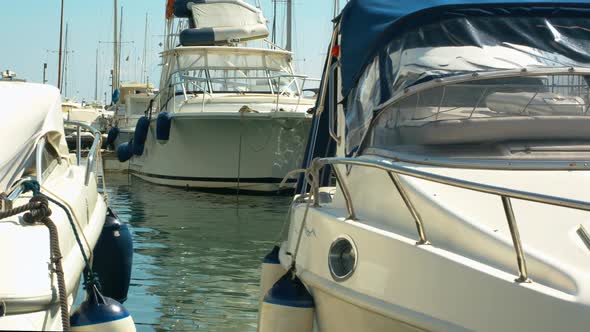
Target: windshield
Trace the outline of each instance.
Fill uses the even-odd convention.
[[[500,78],[465,82],[437,87],[416,93],[386,107],[377,117],[371,130],[368,146],[383,149],[394,149],[398,146],[494,143],[510,141],[561,140],[590,140],[590,114],[588,114],[590,103],[590,76],[562,74],[537,76]]]
[[[188,93],[200,93],[204,92],[211,93],[276,93],[280,91],[285,95],[297,95],[297,88],[296,79],[292,74],[284,72],[267,70],[239,69],[215,69],[213,70],[196,70],[188,71],[175,75],[178,82],[177,92],[182,92],[182,83],[184,83]]]
[[[376,107],[393,97],[402,93],[406,88],[438,78],[470,73],[527,68],[590,67],[590,20],[582,17],[458,17],[437,22],[411,30],[390,42],[369,64],[348,97],[346,110],[347,132],[347,154],[357,150],[373,118]],[[476,97],[470,101],[472,109],[481,95],[486,95],[492,87],[483,87],[474,83],[476,91],[458,86],[445,90],[446,95],[442,102],[451,102],[455,93],[468,94],[462,98]],[[507,93],[521,93],[521,101],[527,98],[526,93],[536,93],[535,85],[528,81],[524,83],[529,86],[521,92],[516,87]],[[457,117],[459,110],[439,112],[437,108],[435,117],[443,115]],[[535,80],[546,89],[550,84],[540,79]],[[422,94],[422,102],[436,97]],[[518,104],[510,107],[516,109],[524,107]],[[477,116],[479,112],[467,112],[472,116]],[[444,91],[432,91],[428,94],[442,93]],[[499,89],[495,96],[501,98]],[[429,120],[431,115],[423,114]],[[585,86],[586,82],[582,79],[581,84]],[[417,113],[428,112],[423,109]],[[521,102],[514,99],[511,103]],[[569,105],[574,102],[568,99]],[[571,83],[569,88],[576,84]]]

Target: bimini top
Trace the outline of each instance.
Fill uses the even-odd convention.
[[[68,150],[65,140],[61,107],[61,97],[59,91],[54,87],[47,85],[13,82],[0,82],[0,114],[2,126],[0,130],[0,142],[4,142],[0,151],[0,193],[5,191],[20,178],[29,166],[27,162],[34,153],[37,142],[43,137],[47,137],[47,143],[60,155],[68,155]]]
[[[463,17],[489,15],[501,15],[508,12],[512,15],[527,16],[539,16],[539,10],[552,15],[558,15],[565,11],[587,16],[590,12],[590,0],[569,0],[565,1],[531,0],[351,0],[343,10],[341,17],[341,50],[342,90],[344,97],[348,94],[355,84],[368,62],[395,37],[403,34],[405,30],[428,24],[446,17]]]

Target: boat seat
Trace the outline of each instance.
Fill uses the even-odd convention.
[[[185,3],[192,14],[193,28],[183,30],[180,35],[180,43],[184,46],[197,46],[222,45],[237,41],[245,41],[266,38],[269,34],[265,19],[260,10],[240,0],[200,0]]]
[[[398,135],[401,144],[413,144],[426,145],[494,142],[510,140],[522,140],[553,139],[590,140],[590,116],[514,116],[510,117],[494,117],[461,119],[425,122],[422,126],[401,124],[397,127]]]

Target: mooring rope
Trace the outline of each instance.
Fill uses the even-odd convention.
[[[33,191],[33,196],[28,203],[22,206],[5,211],[0,211],[0,219],[2,219],[27,212],[23,217],[24,221],[30,224],[38,223],[42,223],[49,229],[50,237],[51,262],[53,265],[53,270],[57,276],[59,300],[63,330],[66,331],[70,330],[69,314],[67,296],[67,289],[65,283],[65,276],[62,264],[62,257],[59,245],[59,236],[57,227],[49,217],[52,213],[49,207],[49,201],[62,209],[66,215],[78,246],[81,252],[85,267],[83,272],[84,276],[84,289],[90,289],[94,287],[100,288],[100,283],[97,276],[93,271],[88,257],[84,249],[80,235],[76,226],[76,223],[82,232],[82,236],[87,243],[90,253],[93,253],[78,221],[74,222],[73,211],[72,207],[66,202],[63,203],[58,200],[41,193],[41,186],[37,181],[33,180],[22,181],[23,193]]]
[[[34,191],[34,195],[26,205],[0,212],[0,219],[2,219],[27,212],[23,217],[24,221],[29,224],[42,223],[48,228],[50,237],[50,259],[53,266],[53,270],[56,274],[57,278],[59,302],[60,308],[62,327],[64,331],[70,330],[70,322],[67,295],[67,289],[65,283],[65,276],[62,264],[62,256],[59,243],[59,236],[57,227],[50,218],[52,212],[49,206],[49,201],[46,196]],[[25,188],[38,188],[38,182],[37,187],[33,184],[28,185],[24,183]]]

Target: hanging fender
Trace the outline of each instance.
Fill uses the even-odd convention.
[[[158,114],[156,125],[156,137],[158,141],[164,142],[169,140],[172,120],[172,114],[168,112],[162,112]]]
[[[125,162],[129,160],[133,155],[132,147],[133,145],[133,139],[129,142],[123,143],[118,146],[117,149],[117,157],[119,161],[120,162]]]
[[[143,154],[145,144],[147,137],[148,132],[150,123],[149,119],[145,116],[138,119],[135,130],[134,134],[133,143],[133,154],[140,156]]]

